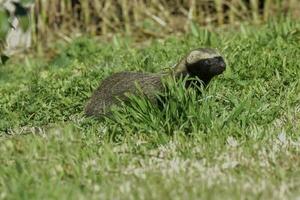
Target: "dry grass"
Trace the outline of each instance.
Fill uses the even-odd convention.
[[[236,24],[242,21],[249,21],[255,23],[261,23],[277,15],[286,15],[290,14],[296,17],[299,6],[296,0],[193,0],[95,0],[68,0],[64,1],[56,0],[49,1],[43,0],[36,0],[35,13],[35,41],[40,41],[43,39],[52,37],[53,35],[61,37],[67,40],[70,33],[87,33],[93,35],[108,35],[112,33],[121,32],[128,34],[134,33],[136,34],[157,37],[176,32],[189,32],[192,22],[201,25],[213,25]]]

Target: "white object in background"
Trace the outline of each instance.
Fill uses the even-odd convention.
[[[27,49],[31,46],[31,32],[30,28],[26,31],[24,32],[21,27],[18,20],[14,15],[11,23],[12,27],[11,29],[8,33],[6,37],[6,45],[5,54],[9,56],[14,54],[19,53]],[[12,2],[19,2],[19,0],[6,0],[3,5],[4,5],[5,9],[7,9],[11,15],[12,16],[15,10],[15,7]]]

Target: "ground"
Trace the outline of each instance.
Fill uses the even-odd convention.
[[[0,153],[0,199],[254,199],[300,199],[300,66],[299,59],[300,23],[286,19],[258,26],[243,25],[235,30],[228,29],[209,32],[202,28],[195,28],[189,36],[171,37],[165,41],[155,40],[148,45],[135,45],[130,38],[115,37],[111,43],[85,37],[77,39],[69,44],[56,43],[60,53],[49,61],[38,58],[27,58],[21,62],[10,62],[4,66],[0,66]],[[224,74],[213,79],[208,88],[202,89],[202,95],[192,89],[187,90],[179,85],[173,85],[168,93],[169,99],[162,109],[150,104],[144,99],[133,99],[131,104],[116,111],[111,119],[99,120],[84,117],[83,108],[88,98],[102,79],[115,72],[126,70],[157,72],[166,70],[179,60],[184,53],[191,49],[204,46],[214,47],[219,49],[226,59],[228,67]]]

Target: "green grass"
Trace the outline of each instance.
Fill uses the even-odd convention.
[[[296,199],[300,197],[300,64],[299,59],[300,23],[287,20],[258,27],[244,26],[237,30],[217,31],[213,33],[194,27],[192,34],[182,37],[171,37],[165,41],[152,41],[149,46],[137,48],[129,38],[116,38],[110,43],[88,38],[81,38],[68,45],[59,46],[61,54],[49,62],[35,59],[26,59],[20,63],[11,62],[4,66],[0,66],[0,193],[0,199]],[[115,111],[113,118],[101,121],[85,118],[83,114],[85,102],[102,79],[115,72],[126,70],[158,72],[176,63],[184,53],[191,49],[204,46],[217,47],[227,59],[228,68],[224,74],[214,79],[200,96],[195,90],[186,90],[179,84],[171,85],[167,95],[169,100],[161,110],[144,99],[133,98],[132,103]]]

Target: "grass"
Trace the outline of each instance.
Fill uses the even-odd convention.
[[[179,38],[170,36],[166,41],[155,40],[147,47],[135,47],[129,38],[115,38],[112,42],[96,41],[91,38],[80,38],[67,45],[57,45],[61,52],[50,61],[27,58],[24,62],[16,63],[11,62],[0,68],[0,131],[0,199],[158,199],[299,199],[300,173],[300,122],[300,66],[299,61],[300,23],[286,19],[279,22],[272,22],[260,27],[242,25],[238,30],[233,30],[210,32],[195,26],[191,34]],[[161,110],[150,104],[144,99],[134,98],[130,106],[120,108],[116,110],[112,119],[100,121],[83,117],[83,109],[86,101],[102,79],[115,72],[125,70],[157,72],[174,64],[186,51],[201,46],[217,47],[227,59],[228,68],[224,74],[214,79],[200,97],[194,90],[186,90],[179,85],[171,85],[168,94],[169,100]]]

